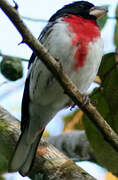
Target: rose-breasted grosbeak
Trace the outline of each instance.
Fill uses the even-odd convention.
[[[39,41],[43,44],[54,58],[59,60],[63,67],[63,71],[65,71],[71,79],[76,85],[81,93],[84,94],[91,83],[94,79],[97,73],[101,60],[103,53],[103,42],[100,36],[99,28],[95,20],[107,12],[104,8],[99,8],[88,2],[84,1],[78,1],[71,4],[65,6],[61,9],[56,12],[50,19],[47,25],[44,29],[39,37]],[[31,167],[32,162],[34,158],[36,150],[45,127],[50,120],[55,116],[57,112],[63,108],[72,103],[69,97],[65,94],[63,89],[54,77],[54,76],[40,60],[33,53],[30,60],[29,65],[29,69],[25,85],[24,93],[22,103],[22,108],[21,135],[18,142],[14,155],[11,162],[10,169],[13,171],[19,171],[22,175],[26,175],[29,171]]]

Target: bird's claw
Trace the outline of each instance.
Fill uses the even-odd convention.
[[[74,104],[70,107],[70,111],[74,110],[72,109],[75,108],[76,104]]]
[[[55,58],[55,59],[59,65],[60,69],[63,70],[62,64],[61,63],[59,59],[60,58]]]
[[[85,105],[90,103],[90,99],[88,95],[83,95],[83,99],[82,106],[86,106]]]

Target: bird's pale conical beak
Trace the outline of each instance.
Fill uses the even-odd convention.
[[[95,7],[97,6],[93,7],[90,9],[90,13],[88,14],[95,16],[97,18],[101,17],[102,16],[108,12],[108,10],[105,10],[107,9],[100,7]]]

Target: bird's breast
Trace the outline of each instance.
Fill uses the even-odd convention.
[[[76,51],[74,57],[75,69],[77,69],[83,67],[88,53],[88,47],[90,42],[94,42],[96,39],[100,37],[100,33],[99,28],[96,23],[92,20],[90,20],[80,17],[73,15],[71,15],[64,18],[63,19],[64,21],[68,23],[68,31],[69,31],[73,34],[72,41],[73,46],[77,47],[76,48]]]

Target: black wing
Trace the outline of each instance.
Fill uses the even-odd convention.
[[[23,96],[22,102],[21,115],[21,131],[23,132],[27,125],[28,128],[29,122],[29,106],[30,98],[29,93],[30,77],[30,72],[26,80],[25,85]],[[47,25],[41,33],[38,39],[42,44],[43,44],[46,39],[46,38],[50,33],[52,29],[53,28],[51,28],[54,23],[48,23]],[[29,69],[31,65],[35,60],[36,56],[34,52],[33,52],[29,61],[28,68]]]
[[[30,101],[29,92],[29,88],[30,78],[29,76],[26,80],[25,85],[23,96],[22,101],[21,116],[21,132],[24,132],[25,127],[29,125],[29,120],[28,122],[29,116],[29,106],[28,106]]]

